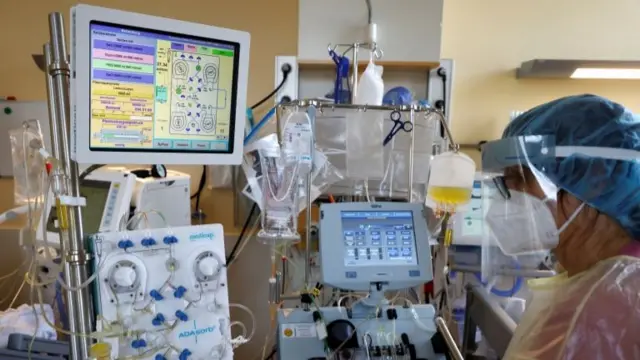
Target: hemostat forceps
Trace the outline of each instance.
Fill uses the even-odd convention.
[[[390,113],[390,118],[394,123],[393,127],[389,133],[383,141],[383,146],[386,146],[401,129],[405,132],[411,132],[413,129],[413,124],[409,121],[402,121],[401,118],[402,116],[400,112],[395,110]]]

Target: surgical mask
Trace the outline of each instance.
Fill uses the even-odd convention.
[[[559,236],[580,213],[585,204],[581,204],[561,227],[557,227],[554,215],[548,205],[551,199],[540,199],[520,191],[510,190],[510,199],[493,199],[485,218],[487,224],[494,236],[498,246],[505,255],[514,256],[540,253],[551,250],[558,246]]]

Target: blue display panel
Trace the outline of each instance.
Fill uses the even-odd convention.
[[[416,240],[413,215],[413,211],[341,211],[342,236],[345,248],[344,255],[344,264],[349,267],[366,266],[382,266],[417,265],[418,261],[416,245]]]

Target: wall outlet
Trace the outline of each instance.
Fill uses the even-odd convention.
[[[282,69],[283,65],[288,64],[291,66],[291,71],[284,86],[277,92],[274,98],[276,104],[280,103],[284,99],[287,101],[298,100],[298,88],[299,76],[297,58],[296,56],[276,56],[275,67],[275,82],[274,87],[277,87],[283,79],[283,74]]]

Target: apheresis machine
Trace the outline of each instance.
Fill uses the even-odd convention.
[[[278,312],[278,359],[423,359],[428,360],[445,359],[445,354],[437,354],[431,341],[437,330],[435,325],[436,311],[432,305],[415,305],[405,298],[397,297],[385,298],[385,292],[402,290],[420,285],[432,280],[432,264],[424,208],[421,204],[401,203],[340,203],[323,205],[320,210],[320,251],[323,284],[345,290],[367,293],[346,305],[341,297],[336,306],[325,307],[315,301],[309,310],[295,309],[283,309]]]
[[[3,215],[2,221],[25,212],[29,217],[24,244],[35,251],[26,279],[41,304],[48,303],[52,291],[65,293],[66,319],[45,319],[47,323],[70,341],[70,353],[59,355],[74,359],[232,359],[235,347],[248,341],[251,326],[231,321],[229,307],[249,308],[229,303],[223,227],[218,224],[191,226],[190,176],[172,171],[148,176],[139,171],[116,168],[107,164],[138,165],[143,168],[156,164],[240,165],[243,147],[250,37],[248,33],[198,24],[78,4],[71,11],[71,45],[68,57],[61,14],[50,14],[51,41],[43,47],[46,63],[50,122],[40,119],[51,133],[51,139],[44,139],[39,121],[29,121],[9,133],[18,208]],[[55,355],[35,340],[28,350]],[[93,165],[79,176],[78,164]]]

